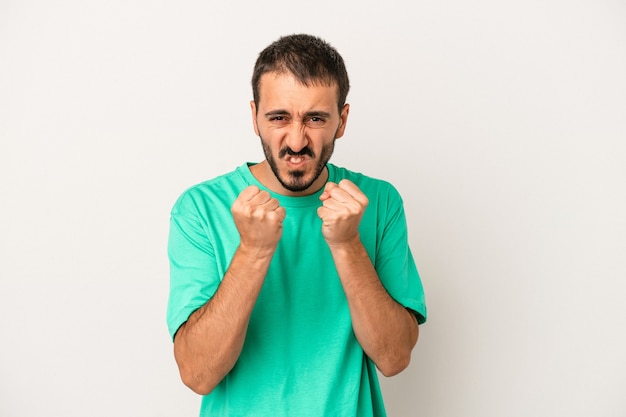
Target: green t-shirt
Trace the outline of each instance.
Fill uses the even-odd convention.
[[[203,397],[200,416],[343,417],[385,416],[375,365],[364,353],[354,334],[346,298],[329,249],[321,233],[322,224],[317,214],[320,192],[304,197],[289,197],[271,193],[286,210],[282,235],[251,317],[243,349],[234,368],[210,394]],[[247,163],[232,172],[188,189],[178,200],[172,210],[168,252],[171,266],[171,283],[167,317],[171,337],[193,312],[207,302],[216,291],[239,244],[239,235],[229,209],[242,190],[251,185],[267,190],[251,173]],[[336,183],[345,178],[356,184],[370,200],[359,227],[360,237],[385,288],[398,303],[414,311],[420,324],[427,320],[422,285],[408,245],[405,216],[400,195],[390,184],[328,164],[329,180]]]

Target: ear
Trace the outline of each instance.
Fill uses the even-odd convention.
[[[250,102],[252,119],[254,131],[256,135],[256,136],[260,136],[259,131],[257,124],[257,111],[256,106],[254,100],[251,100]]]
[[[350,105],[346,103],[343,107],[340,114],[340,123],[335,135],[335,139],[338,139],[342,137],[345,131],[346,126],[350,107]]]

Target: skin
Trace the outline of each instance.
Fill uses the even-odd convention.
[[[269,73],[261,77],[260,88],[260,100],[258,110],[253,100],[250,104],[254,131],[261,139],[266,158],[263,162],[252,167],[252,172],[259,181],[271,190],[282,195],[299,196],[315,193],[323,187],[328,178],[328,172],[324,165],[330,159],[335,140],[343,137],[349,111],[349,104],[344,105],[340,114],[337,106],[335,86],[315,85],[307,87],[301,85],[292,75]],[[293,172],[301,172],[300,181],[308,185],[304,190],[296,191],[285,187],[284,183],[294,184],[297,180]],[[282,149],[289,149],[293,153],[304,153],[308,151],[315,156],[305,155],[294,156],[280,154]],[[319,173],[320,157],[323,169]],[[275,166],[272,170],[272,161]]]
[[[417,341],[419,330],[415,316],[390,297],[382,285],[360,240],[358,227],[369,200],[355,185],[346,179],[338,183],[327,182],[328,174],[325,164],[331,156],[335,140],[344,134],[350,105],[338,109],[336,85],[301,85],[289,74],[268,73],[261,78],[259,107],[251,102],[254,131],[261,139],[267,159],[251,168],[253,175],[270,190],[283,195],[296,196],[309,195],[323,188],[318,214],[323,224],[320,232],[328,244],[346,295],[356,337],[366,353],[385,376],[393,376],[408,367],[412,349]],[[269,193],[252,185],[241,192],[231,209],[240,237],[240,244],[217,292],[205,305],[192,314],[175,336],[174,353],[183,382],[198,394],[208,394],[225,377],[235,364],[241,352],[252,310],[260,292],[273,255],[281,236],[285,211]]]

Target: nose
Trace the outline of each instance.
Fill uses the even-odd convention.
[[[307,146],[308,141],[306,133],[306,128],[305,124],[301,123],[292,123],[287,133],[285,141],[285,145],[295,152],[299,152],[305,147]]]

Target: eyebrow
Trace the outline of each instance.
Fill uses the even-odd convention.
[[[290,113],[289,112],[285,110],[280,109],[278,110],[273,110],[265,113],[265,117],[276,116],[289,115]]]
[[[331,117],[331,113],[326,112],[322,111],[312,111],[304,113],[305,118],[316,117],[329,118]]]

